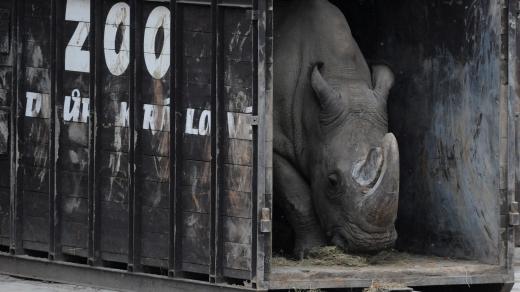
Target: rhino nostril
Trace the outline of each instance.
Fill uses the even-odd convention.
[[[380,175],[383,164],[384,157],[382,148],[378,147],[370,150],[367,156],[364,160],[360,161],[354,165],[352,172],[352,177],[360,186],[369,188],[373,187],[376,183]]]

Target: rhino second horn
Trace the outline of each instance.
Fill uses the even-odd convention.
[[[392,133],[387,133],[383,139],[383,165],[376,183],[366,194],[361,207],[365,210],[366,218],[366,222],[377,227],[386,227],[393,226],[397,217],[399,193],[399,153],[397,141],[395,137]]]
[[[318,67],[319,66],[315,66],[312,73],[311,80],[311,84],[318,98],[322,113],[322,119],[325,119],[325,122],[332,121],[334,120],[343,113],[345,108],[343,105],[342,96],[335,89],[331,87],[328,83],[323,77]]]
[[[388,66],[384,65],[377,65],[373,66],[372,73],[373,85],[376,96],[385,106],[388,98],[388,95],[395,82],[395,77],[392,71]]]

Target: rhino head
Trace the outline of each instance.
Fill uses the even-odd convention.
[[[397,237],[394,225],[397,216],[399,185],[399,155],[397,142],[395,136],[388,132],[387,111],[386,107],[388,95],[395,78],[387,66],[375,66],[372,70],[372,84],[360,81],[338,78],[336,73],[329,74],[329,81],[321,71],[327,72],[327,65],[318,64],[311,71],[311,84],[319,105],[319,125],[316,129],[318,138],[315,142],[310,176],[313,200],[321,226],[332,243],[349,251],[370,252],[392,247]]]

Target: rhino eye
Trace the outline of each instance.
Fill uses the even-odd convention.
[[[338,187],[339,183],[339,177],[337,173],[331,173],[333,174],[329,174],[328,178],[330,186],[334,187],[334,188]]]
[[[337,200],[343,196],[343,191],[341,187],[342,185],[342,180],[341,182],[342,177],[338,171],[337,171],[330,173],[328,176],[328,182],[329,184],[328,189],[326,192],[327,198],[333,201]]]

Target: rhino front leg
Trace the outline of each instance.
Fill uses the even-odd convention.
[[[275,199],[286,215],[295,233],[295,247],[294,251],[295,255],[301,259],[307,251],[315,247],[325,246],[326,242],[324,235],[315,215],[311,195],[311,190],[308,184],[288,161],[279,155],[274,154],[274,189]]]

